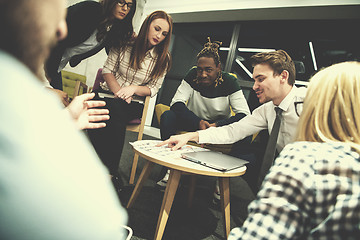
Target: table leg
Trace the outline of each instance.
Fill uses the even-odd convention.
[[[181,175],[181,171],[170,169],[170,174],[168,182],[165,191],[159,216],[157,224],[156,232],[154,238],[155,240],[159,240],[162,239],[162,238],[168,218],[172,205],[179,183]]]
[[[190,178],[189,190],[188,197],[188,207],[189,209],[192,205],[192,202],[194,194],[196,182],[196,175],[192,174],[189,176]]]
[[[154,165],[154,163],[147,161],[141,173],[134,189],[127,205],[127,208],[133,207],[132,206],[138,195],[145,181],[148,177]]]
[[[220,199],[221,197],[221,208],[223,213],[224,221],[224,227],[226,238],[227,238],[230,232],[230,197],[229,182],[229,178],[227,177],[219,177]]]

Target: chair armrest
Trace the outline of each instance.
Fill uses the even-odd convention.
[[[160,124],[160,118],[163,113],[168,110],[170,110],[170,107],[166,105],[162,104],[157,104],[155,107],[155,112],[158,123]]]
[[[88,88],[88,86],[84,83],[78,80],[76,80],[76,82],[74,92],[74,98],[79,95],[80,95],[80,89],[83,88],[83,92],[81,93],[86,93]]]

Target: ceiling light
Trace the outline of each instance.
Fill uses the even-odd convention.
[[[261,52],[266,52],[275,51],[275,49],[269,49],[253,48],[238,48],[238,51],[243,52],[252,52],[256,53]],[[230,48],[228,47],[220,47],[219,49],[222,51],[229,51]]]

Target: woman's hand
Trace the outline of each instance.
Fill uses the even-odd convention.
[[[132,97],[135,94],[137,86],[131,85],[130,86],[124,87],[123,87],[118,91],[115,94],[116,97],[120,99],[122,99],[128,103],[128,104],[131,103]]]

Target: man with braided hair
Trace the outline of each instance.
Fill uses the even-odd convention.
[[[161,138],[164,140],[175,134],[178,130],[190,131],[203,130],[212,127],[223,126],[238,121],[250,113],[248,105],[235,75],[221,70],[221,64],[218,49],[221,44],[220,42],[211,42],[209,37],[209,41],[205,43],[204,48],[197,54],[197,66],[190,69],[178,88],[170,104],[170,110],[165,112],[161,115],[160,126]],[[163,186],[167,183],[167,174],[164,179],[158,182],[158,185]],[[236,114],[231,116],[231,109]]]

